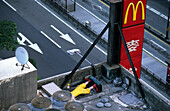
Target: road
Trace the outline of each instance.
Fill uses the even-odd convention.
[[[19,32],[27,38],[23,43],[22,39],[23,39],[21,36],[17,38],[19,38],[20,42],[25,44],[27,44],[23,46],[28,50],[28,52],[31,58],[35,59],[37,63],[38,75],[39,75],[41,79],[72,70],[76,64],[80,59],[79,55],[71,56],[67,54],[67,50],[74,49],[80,49],[82,55],[85,53],[92,43],[93,41],[80,32],[79,32],[69,23],[63,20],[61,16],[47,8],[39,1],[29,0],[25,1],[17,0],[6,0],[7,3],[0,1],[0,14],[1,12],[0,20],[10,20],[14,21],[17,25],[18,29],[18,33]],[[106,54],[103,48],[99,46],[96,46],[87,58],[91,63],[98,63],[106,61]],[[33,44],[37,43],[42,53],[33,49],[29,47],[30,43]],[[14,56],[14,52],[10,53],[7,55],[6,51],[1,51],[1,56],[5,57]],[[90,65],[86,62],[85,61],[81,66],[82,67]],[[68,34],[70,38],[67,38],[69,37],[64,34]],[[13,8],[9,7],[12,6]]]

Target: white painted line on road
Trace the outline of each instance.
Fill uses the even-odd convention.
[[[40,31],[41,33],[42,34],[54,44],[58,47],[61,48],[61,46],[59,45],[46,34],[42,31]]]
[[[79,35],[84,39],[91,44],[94,44],[84,36],[81,34],[79,32],[69,25],[67,23],[57,16],[51,11],[39,2],[40,1],[35,0],[35,2],[36,2],[42,7],[50,13],[59,20],[71,29]],[[106,55],[107,55],[107,53],[97,46],[95,46],[96,48]]]
[[[154,41],[152,40],[150,40],[152,44],[153,44],[160,48],[164,51],[166,51],[166,49]]]
[[[50,25],[51,27],[52,28],[56,31],[61,35],[64,35],[62,32],[52,25]]]
[[[52,28],[60,34],[60,37],[69,42],[75,45],[76,45],[74,41],[73,41],[69,35],[70,34],[64,34],[58,29],[56,27],[52,25],[50,25]]]
[[[88,10],[82,6],[78,3],[76,1],[76,4],[86,11],[93,16],[105,24],[108,24],[105,22],[101,19]]]
[[[155,59],[159,62],[166,67],[168,66],[167,63],[166,63],[157,57],[150,53],[150,52],[143,48],[143,51],[148,54],[153,58]]]
[[[163,18],[167,20],[168,20],[168,17],[161,13],[155,9],[147,5],[146,4],[146,8],[151,11]]]
[[[12,10],[16,11],[16,9],[7,2],[4,0],[2,0],[5,4],[9,6]]]

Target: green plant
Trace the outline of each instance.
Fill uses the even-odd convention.
[[[5,20],[4,21],[0,21],[0,50],[4,49],[5,48],[8,50],[15,50],[17,46],[18,45],[19,45],[18,41],[14,38],[18,36],[17,29],[17,27],[15,23],[13,21],[9,21]]]
[[[37,68],[36,63],[36,61],[34,59],[30,58],[29,57],[29,62],[36,68]]]
[[[36,68],[37,68],[36,63],[36,61],[34,59],[30,58],[29,57],[29,62]],[[37,73],[37,80],[40,80],[40,77]]]

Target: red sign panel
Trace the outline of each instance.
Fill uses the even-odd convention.
[[[140,56],[142,55],[143,39],[144,33],[144,24],[140,25],[139,25],[127,28],[122,29],[123,34],[125,38],[126,43],[131,56],[131,57]],[[121,41],[121,55],[120,60],[128,59],[128,57],[125,51],[125,49],[123,44]]]
[[[122,27],[126,27],[134,25],[140,24],[145,22],[145,18],[146,6],[146,1],[148,0],[124,0],[123,9],[123,16],[122,23]]]
[[[126,43],[132,59],[134,66],[135,66],[138,77],[139,79],[140,77],[141,65],[142,49],[143,45],[144,27],[145,19],[146,5],[146,1],[148,0],[124,0],[123,9],[123,13],[122,18],[123,16],[122,23],[122,31],[125,38]],[[131,66],[126,53],[123,43],[121,41],[121,49],[120,64],[125,67],[125,68],[131,72],[132,70]]]
[[[143,56],[136,56],[138,57],[133,57],[132,59],[135,69],[137,73],[138,78],[140,78],[141,66],[141,57]],[[130,72],[133,74],[133,73],[130,63],[128,59],[120,61],[120,64],[124,67]]]

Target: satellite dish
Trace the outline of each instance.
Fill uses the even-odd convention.
[[[16,59],[17,59],[20,64],[21,64],[22,68],[21,70],[25,69],[24,68],[24,65],[27,64],[29,57],[28,53],[25,48],[21,47],[18,47],[15,52]],[[15,65],[19,66],[18,63]]]

